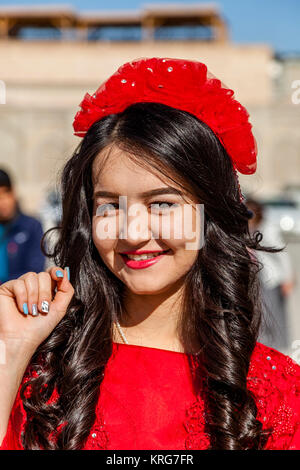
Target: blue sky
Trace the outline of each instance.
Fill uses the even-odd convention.
[[[218,4],[222,12],[230,27],[231,39],[235,42],[241,43],[254,42],[261,42],[270,44],[277,52],[300,52],[300,0],[220,0],[212,3]],[[104,0],[77,0],[60,2],[58,1],[44,0],[34,1],[18,0],[9,2],[0,0],[0,5],[59,5],[68,4],[78,10],[97,10],[95,9],[107,10],[108,1]],[[144,2],[137,0],[111,0],[109,10],[113,10],[120,9],[124,10],[139,9],[145,4],[165,3],[194,4],[209,3],[209,0],[203,1],[196,1],[180,2],[164,0],[160,2],[148,0]]]

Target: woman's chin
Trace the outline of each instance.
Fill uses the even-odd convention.
[[[138,284],[132,285],[133,284],[128,285],[126,284],[127,289],[134,294],[139,295],[153,295],[160,294],[167,290],[167,286],[162,287],[162,285],[156,286],[158,285],[152,285],[146,286],[144,282],[139,285]]]

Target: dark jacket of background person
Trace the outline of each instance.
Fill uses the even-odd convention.
[[[7,270],[1,269],[2,273],[6,271],[7,275],[6,279],[0,277],[0,284],[9,280],[15,279],[29,271],[40,272],[44,270],[45,264],[45,257],[41,251],[40,244],[43,233],[42,225],[38,219],[24,214],[18,206],[15,217],[9,221],[0,223],[1,229],[0,241],[1,251],[0,263],[6,263]],[[6,252],[6,259],[3,258]]]

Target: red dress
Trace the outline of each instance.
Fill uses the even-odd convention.
[[[209,445],[209,438],[204,431],[204,403],[200,393],[197,397],[194,393],[190,364],[185,353],[134,345],[113,343],[113,353],[108,361],[102,383],[100,396],[96,411],[96,420],[82,449],[135,450],[149,449],[154,450],[207,449]],[[251,359],[248,377],[248,388],[254,393],[258,409],[258,419],[263,423],[263,427],[273,426],[274,430],[267,443],[266,449],[283,450],[300,450],[300,366],[289,357],[273,349],[257,343]],[[21,435],[27,417],[18,393],[11,414],[7,431],[0,449],[22,449]],[[55,399],[55,392],[51,400]]]

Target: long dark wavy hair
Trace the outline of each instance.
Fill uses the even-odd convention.
[[[245,204],[240,202],[238,186],[230,157],[211,129],[192,114],[158,103],[134,103],[120,113],[107,116],[93,124],[63,168],[59,179],[62,198],[62,220],[60,226],[47,230],[42,239],[43,251],[57,266],[70,266],[71,282],[75,290],[66,314],[44,342],[39,346],[31,359],[30,367],[38,373],[22,386],[21,395],[28,419],[23,437],[24,449],[82,449],[96,417],[95,411],[106,364],[112,353],[113,314],[122,315],[122,290],[124,285],[104,264],[93,242],[92,235],[93,182],[92,165],[96,157],[107,145],[114,144],[128,152],[137,163],[159,171],[172,180],[173,175],[183,188],[189,188],[199,202],[204,204],[205,221],[204,234],[205,242],[185,279],[180,330],[183,344],[188,346],[193,341],[201,346],[199,356],[202,366],[200,374],[204,370],[208,412],[206,427],[210,437],[210,449],[263,449],[270,430],[262,430],[262,424],[257,418],[257,408],[254,395],[248,390],[246,381],[250,361],[258,336],[262,312],[262,305],[258,272],[263,266],[250,255],[251,250],[280,251],[284,248],[261,246],[262,234],[258,231],[251,235],[248,228],[249,212]],[[54,229],[57,237],[51,253],[45,239]],[[60,398],[52,404],[47,403],[55,387]],[[49,439],[62,423],[56,439]],[[24,392],[31,385],[30,397]]]

